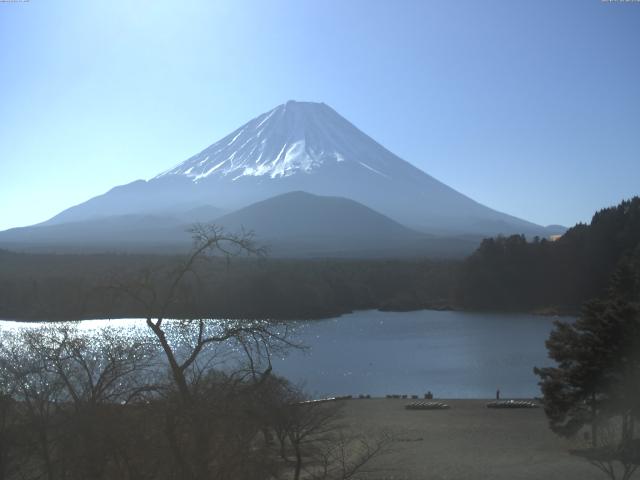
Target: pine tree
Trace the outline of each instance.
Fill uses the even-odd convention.
[[[613,276],[607,297],[587,303],[580,318],[574,322],[556,322],[555,327],[546,343],[549,355],[556,363],[556,367],[534,368],[535,373],[539,376],[545,410],[551,430],[562,436],[573,437],[586,426],[591,429],[591,449],[578,453],[615,479],[614,463],[619,462],[623,468],[622,478],[629,478],[640,462],[639,448],[640,440],[635,439],[635,425],[640,416],[640,271],[634,258],[625,259]],[[611,438],[599,438],[599,431],[610,424],[616,418],[621,432],[615,443],[611,444]]]

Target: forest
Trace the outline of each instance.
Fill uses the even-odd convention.
[[[313,319],[334,316],[355,310],[372,309],[393,310],[446,309],[576,314],[584,302],[603,293],[615,269],[622,263],[633,265],[637,272],[640,264],[640,198],[636,197],[597,212],[590,223],[576,225],[555,241],[518,235],[485,239],[474,253],[463,261],[425,259],[318,259],[310,260],[270,258],[265,255],[208,257],[184,288],[189,300],[173,306],[169,314],[176,318],[205,314],[225,318]],[[142,278],[160,288],[184,259],[180,256],[117,254],[32,254],[0,251],[0,319],[69,320],[87,318],[139,317],[145,314],[136,303],[117,294],[116,285]]]
[[[293,260],[237,258],[228,263],[225,259],[214,258],[202,269],[198,287],[201,294],[187,306],[170,313],[177,318],[194,315],[197,311],[206,311],[220,317],[298,319],[323,318],[361,309],[411,309],[448,307],[453,283],[458,265],[448,262],[421,260],[414,262],[402,260]],[[152,274],[156,282],[163,283],[166,273],[181,262],[181,257],[126,255],[38,255],[1,252],[0,260],[0,318],[15,319],[70,320],[88,318],[113,318],[138,316],[142,314],[138,306],[124,298],[116,298],[112,287],[123,279]]]
[[[577,224],[555,241],[536,238],[531,241],[522,236],[501,237],[485,239],[480,246],[461,266],[456,282],[455,304],[465,309],[478,310],[517,311],[559,313],[577,313],[584,301],[603,295],[615,270],[622,264],[631,266],[640,273],[640,197],[635,197],[612,207],[603,209],[595,213],[590,224]]]

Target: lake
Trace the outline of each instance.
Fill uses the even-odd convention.
[[[305,386],[306,391],[315,396],[358,394],[381,396],[388,394],[416,394],[421,396],[428,391],[441,398],[492,398],[499,387],[503,398],[534,397],[540,394],[533,366],[551,366],[544,343],[552,328],[553,318],[529,315],[477,313],[423,310],[411,312],[361,311],[331,319],[296,323],[296,339],[310,348],[303,351],[294,351],[284,358],[276,358],[273,362],[275,372]],[[90,330],[106,325],[122,328],[144,328],[144,322],[138,319],[82,321],[80,328]],[[8,330],[26,328],[34,324],[0,321],[0,329]]]

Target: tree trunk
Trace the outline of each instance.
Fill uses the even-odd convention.
[[[49,442],[48,437],[45,431],[41,430],[40,434],[40,438],[42,447],[42,454],[46,472],[48,480],[54,480],[54,476],[53,467],[50,454],[49,447]],[[46,426],[43,428],[47,428]]]
[[[296,463],[295,466],[294,480],[299,480],[301,471],[302,463],[302,457],[299,445],[297,441],[294,446],[295,448]]]
[[[175,427],[176,423],[176,418],[174,412],[168,411],[165,420],[165,433],[169,444],[170,450],[178,468],[181,472],[180,478],[187,480],[195,478],[191,470],[182,453],[181,447]]]
[[[597,432],[597,414],[595,394],[592,394],[591,410],[592,415],[591,424],[591,442],[593,448],[597,448],[598,435]]]
[[[621,442],[624,447],[630,439],[629,433],[630,429],[630,427],[629,415],[627,412],[623,412],[622,415],[622,425],[621,438]]]
[[[196,464],[195,471],[196,469],[195,477],[199,480],[207,480],[208,478],[212,478],[209,474],[209,434],[206,427],[198,416],[195,411],[192,411],[192,416],[191,421],[192,425],[191,429],[195,442],[194,448],[195,452],[195,458],[194,460]]]
[[[162,328],[154,324],[152,320],[148,317],[147,324],[151,329],[158,339],[164,352],[170,367],[174,381],[178,389],[182,401],[186,403],[190,400],[190,393],[184,373],[178,364],[173,351],[167,340],[165,333]]]

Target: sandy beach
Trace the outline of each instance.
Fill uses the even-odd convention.
[[[603,474],[584,460],[568,454],[571,443],[558,437],[548,428],[543,409],[486,409],[487,400],[437,400],[447,403],[451,408],[447,410],[411,411],[403,407],[412,400],[376,399],[345,400],[345,421],[355,429],[386,430],[397,436],[390,453],[377,461],[376,465],[386,470],[369,477],[377,479],[412,480],[478,479],[507,480],[529,479],[560,480],[593,480],[605,478]]]

